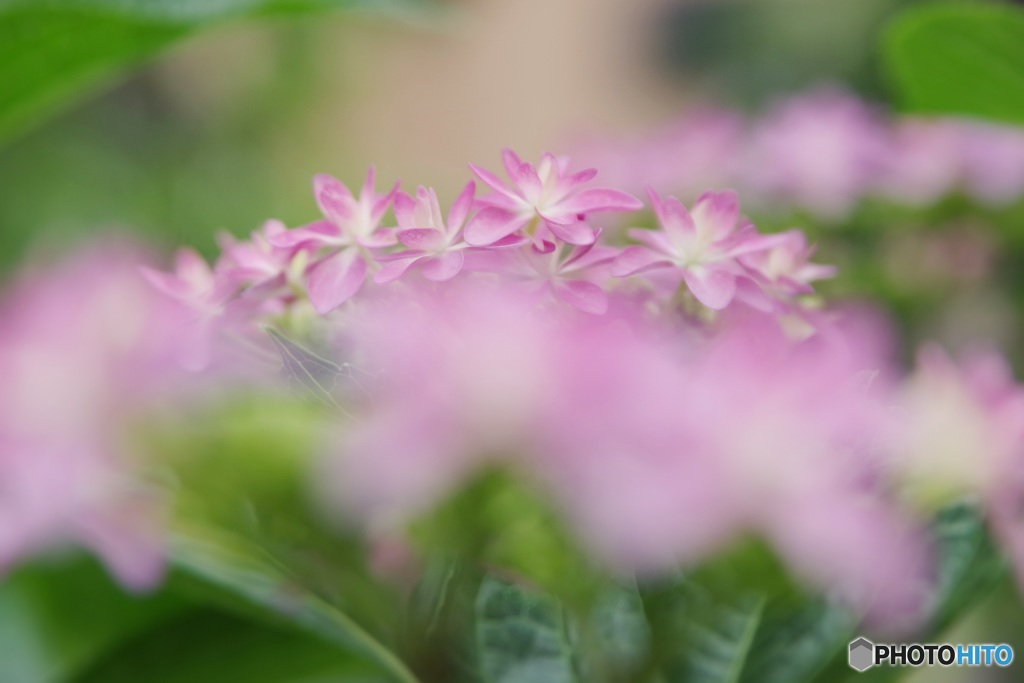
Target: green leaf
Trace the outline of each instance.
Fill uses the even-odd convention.
[[[172,559],[175,570],[181,576],[197,581],[200,595],[213,603],[247,616],[265,619],[270,624],[290,625],[375,663],[395,681],[403,683],[415,683],[417,679],[393,653],[345,614],[292,580],[268,558],[263,557],[251,547],[232,537],[206,535],[176,536],[172,546]]]
[[[696,620],[690,624],[692,633],[686,659],[686,665],[670,679],[698,683],[738,683],[746,673],[752,646],[761,623],[765,600],[762,596],[749,595],[741,597],[735,604],[719,606],[710,621]]]
[[[327,642],[293,630],[273,627],[221,612],[207,610],[192,612],[126,642],[101,662],[73,679],[73,683],[181,683],[357,683],[385,683],[389,680],[361,662]]]
[[[939,633],[995,589],[1008,572],[1007,563],[988,533],[985,521],[975,506],[967,503],[961,503],[948,506],[939,512],[933,524],[933,532],[936,539],[939,558],[936,597],[936,607],[931,628],[933,633]]]
[[[577,680],[574,670],[566,625],[560,605],[556,600],[493,577],[486,577],[480,587],[476,605],[476,631],[479,663],[483,678],[488,683],[573,683]]]
[[[850,611],[825,600],[812,600],[804,604],[794,605],[770,605],[766,608],[763,623],[751,647],[749,662],[742,679],[745,683],[797,683],[814,680],[829,664],[841,657],[843,666],[848,643],[856,636],[858,621]],[[826,682],[835,678],[822,678]]]
[[[89,666],[118,644],[135,633],[181,615],[191,608],[188,602],[168,593],[139,596],[125,594],[111,579],[99,563],[83,554],[41,559],[14,571],[0,582],[0,679],[5,683],[48,683],[65,680],[75,672]]]
[[[0,0],[0,144],[62,110],[78,99],[182,39],[230,20],[273,14],[288,14],[343,8],[373,9],[386,11],[417,4],[414,0],[217,0]]]
[[[931,114],[959,114],[1024,124],[1024,10],[1014,6],[986,3],[930,4],[908,10],[891,23],[884,36],[884,58],[897,91],[900,102],[907,111]]]

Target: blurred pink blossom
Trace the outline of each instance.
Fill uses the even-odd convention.
[[[1003,357],[992,350],[974,350],[958,366],[940,348],[929,346],[920,350],[916,371],[903,388],[899,409],[897,470],[902,471],[910,495],[920,504],[934,506],[966,496],[974,498],[987,510],[996,534],[1006,546],[1016,566],[1019,584],[1024,588],[1024,517],[1021,513],[1024,502],[1024,387],[1014,382],[1011,370]]]
[[[311,262],[306,272],[308,296],[318,313],[325,314],[335,309],[354,295],[364,282],[375,249],[395,245],[396,238],[394,229],[380,229],[380,223],[398,189],[398,183],[385,195],[377,195],[374,188],[375,172],[372,166],[368,172],[360,196],[356,199],[344,184],[326,174],[314,177],[314,195],[324,218],[307,226],[290,230],[268,237],[270,244],[281,249],[290,250],[301,247],[324,253]]]
[[[180,331],[189,314],[184,306],[150,287],[139,272],[140,254],[105,244],[50,269],[29,273],[15,282],[0,307],[0,374],[5,380],[0,405],[0,568],[7,568],[26,556],[63,542],[77,542],[96,552],[124,585],[135,590],[151,587],[162,575],[160,499],[134,474],[140,453],[134,452],[128,430],[132,419],[179,383]],[[163,286],[186,300],[195,297],[214,303],[209,276],[195,255],[184,251],[179,257],[181,280],[163,279]]]
[[[650,188],[649,196],[661,230],[631,229],[628,235],[644,245],[626,247],[612,264],[612,275],[625,277],[657,268],[676,268],[695,298],[708,307],[719,311],[730,304],[739,288],[754,286],[736,257],[772,247],[780,237],[760,235],[751,223],[741,218],[736,194],[732,191],[706,192],[694,203],[692,211],[688,211],[678,199],[672,196],[663,200]]]
[[[480,198],[479,202],[484,208],[468,222],[465,233],[466,241],[475,246],[491,245],[527,227],[538,218],[541,224],[533,235],[536,246],[556,238],[572,244],[585,245],[595,242],[594,230],[585,222],[587,214],[606,211],[632,211],[642,208],[642,203],[630,194],[614,189],[580,189],[597,175],[595,169],[587,169],[570,174],[568,158],[544,154],[538,166],[523,162],[511,149],[504,149],[502,157],[506,172],[511,181],[511,187],[489,171],[471,164],[470,167],[476,176],[491,188],[492,193]]]
[[[829,219],[841,218],[848,213],[876,172],[885,130],[879,116],[859,99],[839,89],[820,89],[783,101],[763,120],[757,123],[748,142],[748,157],[744,164],[745,178],[742,185],[762,201],[775,205],[787,201]]]
[[[464,265],[465,257],[463,251],[470,246],[460,239],[463,225],[474,203],[475,185],[471,180],[450,207],[446,222],[442,217],[436,193],[420,186],[415,199],[399,191],[394,200],[396,217],[398,224],[397,240],[406,248],[381,258],[386,262],[375,275],[375,281],[382,284],[399,278],[411,267],[416,265],[427,280],[446,281],[458,275]]]

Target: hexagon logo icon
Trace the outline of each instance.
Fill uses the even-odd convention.
[[[861,673],[874,665],[873,656],[874,644],[863,637],[860,637],[849,644],[849,656],[848,660],[850,667]]]

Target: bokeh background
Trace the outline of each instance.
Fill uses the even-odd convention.
[[[382,11],[346,11],[226,22],[179,43],[136,70],[114,77],[106,89],[0,145],[0,271],[5,277],[16,265],[62,251],[99,233],[139,234],[165,252],[185,243],[212,257],[218,230],[244,236],[272,216],[293,227],[316,217],[309,181],[315,173],[329,173],[354,186],[373,163],[380,179],[401,178],[407,187],[428,183],[449,199],[467,179],[466,161],[495,167],[501,147],[510,146],[527,158],[546,150],[566,153],[589,138],[632,139],[670,125],[690,106],[711,100],[757,116],[780,98],[823,84],[838,84],[881,106],[892,104],[892,91],[878,59],[878,32],[889,17],[919,0],[425,0]],[[821,226],[801,215],[763,217],[771,227],[801,227],[822,243],[818,260],[841,265],[839,280],[822,286],[828,296],[881,300],[903,332],[904,354],[922,338],[936,338],[956,349],[978,338],[998,343],[1024,369],[1024,327],[1019,313],[1024,294],[1024,212],[1019,201],[990,215],[974,211],[967,222],[957,207],[893,218],[906,228],[896,231],[859,215],[847,225]],[[1020,641],[1019,602],[1007,598],[1007,584],[961,626],[965,640]],[[928,672],[920,680],[971,680],[961,672]],[[981,259],[977,268],[956,268],[970,258]]]
[[[329,12],[304,17],[230,21],[178,44],[130,75],[116,78],[112,88],[0,147],[0,260],[8,268],[30,249],[111,228],[140,231],[167,246],[185,242],[211,253],[216,229],[246,234],[272,215],[292,225],[314,217],[308,179],[318,171],[355,183],[373,162],[382,177],[434,185],[446,197],[464,182],[467,161],[493,164],[501,147],[510,145],[527,158],[546,150],[564,152],[584,136],[635,136],[675,120],[689,104],[710,99],[755,111],[781,96],[823,82],[840,82],[872,98],[886,99],[885,83],[876,63],[878,27],[910,0],[630,0],[425,0],[387,12]]]

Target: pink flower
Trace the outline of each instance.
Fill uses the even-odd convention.
[[[379,224],[398,189],[398,182],[386,195],[376,195],[374,188],[375,171],[371,166],[358,200],[354,197],[345,185],[328,175],[319,175],[314,178],[314,196],[324,216],[323,220],[270,237],[270,244],[283,249],[304,248],[325,252],[321,257],[311,263],[306,272],[308,296],[315,309],[322,315],[329,313],[353,296],[363,284],[374,250],[394,245],[396,241],[394,230],[380,229]]]
[[[53,268],[19,278],[0,307],[0,375],[5,379],[0,398],[0,550],[0,568],[5,569],[30,554],[67,541],[82,544],[97,553],[125,586],[135,589],[150,588],[162,575],[161,498],[136,475],[139,453],[132,445],[131,422],[178,385],[177,354],[185,308],[147,285],[138,272],[140,258],[134,253],[106,244]],[[185,251],[178,257],[183,281],[156,277],[187,301],[195,293],[208,293],[209,278],[195,255]]]
[[[959,127],[949,120],[933,120],[909,118],[895,121],[891,126],[886,143],[880,151],[881,155],[878,174],[873,180],[870,189],[881,195],[912,206],[926,206],[934,203],[955,189],[961,181],[962,167]]]
[[[471,180],[465,187],[450,208],[446,223],[442,218],[436,193],[421,186],[417,190],[416,199],[400,191],[395,198],[395,213],[399,226],[396,238],[407,248],[381,258],[386,262],[373,278],[378,283],[386,283],[399,278],[414,266],[418,267],[425,278],[434,281],[446,281],[456,276],[462,269],[465,259],[463,252],[468,246],[460,237],[463,225],[474,201],[475,185]]]
[[[645,245],[627,247],[615,260],[612,266],[612,276],[624,277],[658,268],[675,268],[680,272],[688,288],[700,302],[712,309],[721,310],[732,301],[739,287],[752,287],[753,283],[736,260],[740,256],[767,249],[779,243],[780,237],[759,235],[751,223],[741,219],[736,195],[734,191],[706,192],[696,201],[690,213],[675,196],[662,200],[652,189],[648,189],[650,200],[660,225],[660,231],[636,229],[629,230],[629,236]]]
[[[976,350],[957,365],[939,348],[929,346],[920,351],[916,370],[903,389],[899,406],[894,468],[903,475],[906,495],[918,504],[931,508],[966,497],[978,501],[987,514],[995,535],[1002,541],[1016,568],[1018,583],[1024,588],[1024,519],[1020,516],[1024,496],[1024,387],[1015,383],[1006,359],[994,352]]]
[[[535,299],[510,286],[458,279],[443,289],[410,290],[361,310],[347,324],[346,342],[369,368],[382,371],[370,413],[338,437],[337,455],[328,462],[327,501],[377,526],[399,524],[428,508],[453,490],[478,468],[505,454],[513,454],[529,443],[550,403],[550,379],[555,369],[549,364],[550,320],[537,308]]]
[[[619,251],[613,248],[594,243],[569,247],[559,246],[551,251],[542,251],[534,247],[518,250],[509,254],[509,272],[515,281],[525,283],[529,287],[552,295],[557,299],[569,304],[584,312],[602,316],[608,309],[608,296],[601,284],[608,279],[610,264]],[[600,229],[595,234],[600,237]]]
[[[782,302],[790,302],[794,297],[813,293],[812,282],[834,276],[836,271],[835,267],[811,263],[809,260],[814,253],[816,247],[807,245],[806,235],[801,231],[795,229],[776,234],[778,241],[775,245],[766,249],[748,253],[739,257],[739,261],[754,273],[765,293]]]
[[[928,570],[923,535],[872,480],[873,463],[863,450],[881,424],[879,407],[857,382],[857,374],[874,363],[858,340],[848,338],[842,346],[822,339],[798,345],[788,340],[771,321],[745,316],[719,336],[682,348],[676,335],[662,337],[642,328],[593,327],[584,333],[565,335],[555,392],[560,396],[558,418],[548,424],[548,449],[537,455],[533,465],[551,479],[560,502],[586,539],[617,565],[650,571],[697,564],[750,533],[768,541],[796,575],[819,587],[837,591],[853,604],[891,623],[919,618],[926,597]]]
[[[243,288],[251,295],[270,297],[276,296],[290,299],[293,293],[288,288],[298,282],[309,260],[313,245],[307,243],[288,248],[275,245],[274,240],[283,238],[288,232],[283,223],[276,220],[268,220],[259,231],[254,231],[248,241],[239,241],[229,234],[223,234],[217,239],[222,252],[214,270],[227,286],[235,285],[236,289]]]
[[[735,186],[743,147],[744,122],[739,114],[721,108],[699,107],[684,114],[669,126],[637,140],[608,142],[604,139],[597,139],[581,145],[574,157],[581,156],[587,164],[601,169],[602,176],[611,186],[641,193],[647,184],[662,193],[671,193],[687,199],[695,198],[705,187]]]
[[[512,187],[490,172],[471,164],[470,169],[494,191],[478,200],[484,208],[471,219],[466,227],[465,238],[470,245],[485,246],[493,244],[524,228],[531,232],[537,246],[556,238],[572,244],[585,245],[595,242],[594,230],[584,222],[587,214],[605,211],[632,211],[642,208],[642,203],[630,194],[612,189],[579,189],[596,176],[596,170],[588,169],[570,174],[568,158],[544,154],[537,167],[523,162],[512,150],[504,149],[502,156]],[[538,219],[541,224],[535,229],[531,227]]]
[[[964,179],[968,192],[975,198],[985,204],[1004,205],[1019,199],[1024,192],[1024,135],[1019,128],[981,123],[961,121],[956,123],[960,134],[960,152],[962,156]]]
[[[743,184],[767,203],[775,205],[784,202],[796,204],[828,219],[842,218],[851,210],[872,180],[883,152],[886,131],[875,115],[861,100],[842,90],[822,89],[800,95],[784,102],[756,127],[748,143],[749,155],[744,163],[747,177]]]

